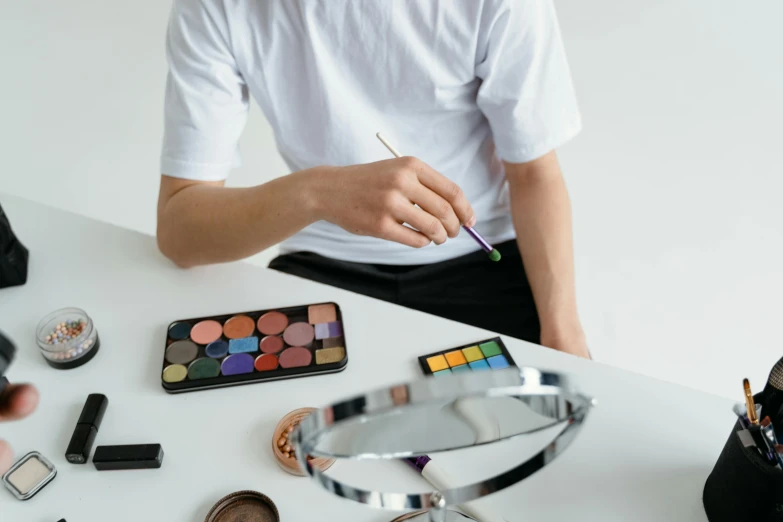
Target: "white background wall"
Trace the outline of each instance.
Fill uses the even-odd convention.
[[[557,0],[561,23],[586,124],[584,132],[560,152],[574,204],[579,302],[595,357],[606,363],[738,398],[741,378],[748,374],[760,389],[772,364],[783,354],[781,328],[783,281],[783,207],[778,201],[783,188],[781,147],[783,112],[783,3],[777,0],[742,3],[725,0],[659,0],[652,2],[617,0]],[[154,232],[165,69],[163,38],[170,2],[144,0],[128,3],[100,0],[5,2],[0,20],[0,150],[2,154],[0,190],[148,233]],[[254,185],[286,173],[267,123],[254,105],[242,145],[246,164],[232,175],[230,186]],[[253,260],[264,263],[272,253],[263,253]]]

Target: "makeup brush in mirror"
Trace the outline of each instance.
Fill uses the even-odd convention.
[[[489,259],[496,262],[500,260],[501,256],[500,252],[491,245],[474,229],[463,224],[462,227],[477,243],[488,255]],[[398,158],[403,157],[385,138],[379,131],[376,136],[393,155]]]

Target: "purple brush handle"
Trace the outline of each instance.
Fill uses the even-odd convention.
[[[431,460],[428,456],[424,455],[424,456],[405,458],[404,461],[419,472],[419,473],[423,473],[424,468]]]
[[[478,243],[485,252],[489,253],[493,251],[493,247],[476,231],[473,228],[463,225],[463,229]]]

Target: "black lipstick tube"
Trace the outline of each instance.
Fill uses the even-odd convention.
[[[108,400],[106,396],[101,394],[90,394],[86,401],[65,454],[67,461],[74,464],[83,464],[87,462],[93,445],[108,405]]]
[[[154,469],[161,467],[164,453],[160,444],[142,444],[138,445],[98,446],[93,457],[93,463],[97,470],[121,470]]]

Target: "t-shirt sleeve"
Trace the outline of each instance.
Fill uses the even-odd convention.
[[[180,178],[209,181],[224,180],[232,167],[240,163],[238,141],[246,123],[248,108],[247,88],[237,66],[231,48],[225,13],[221,12],[221,2],[205,2],[201,0],[174,0],[167,33],[166,48],[169,67],[166,86],[164,108],[164,133],[160,167],[162,174]]]
[[[497,152],[501,159],[513,163],[524,163],[538,158],[562,145],[576,135],[581,130],[581,121],[568,65],[552,0],[513,0],[504,2],[490,13],[485,12],[479,39],[476,74],[482,81],[478,91],[478,105],[489,121]]]

